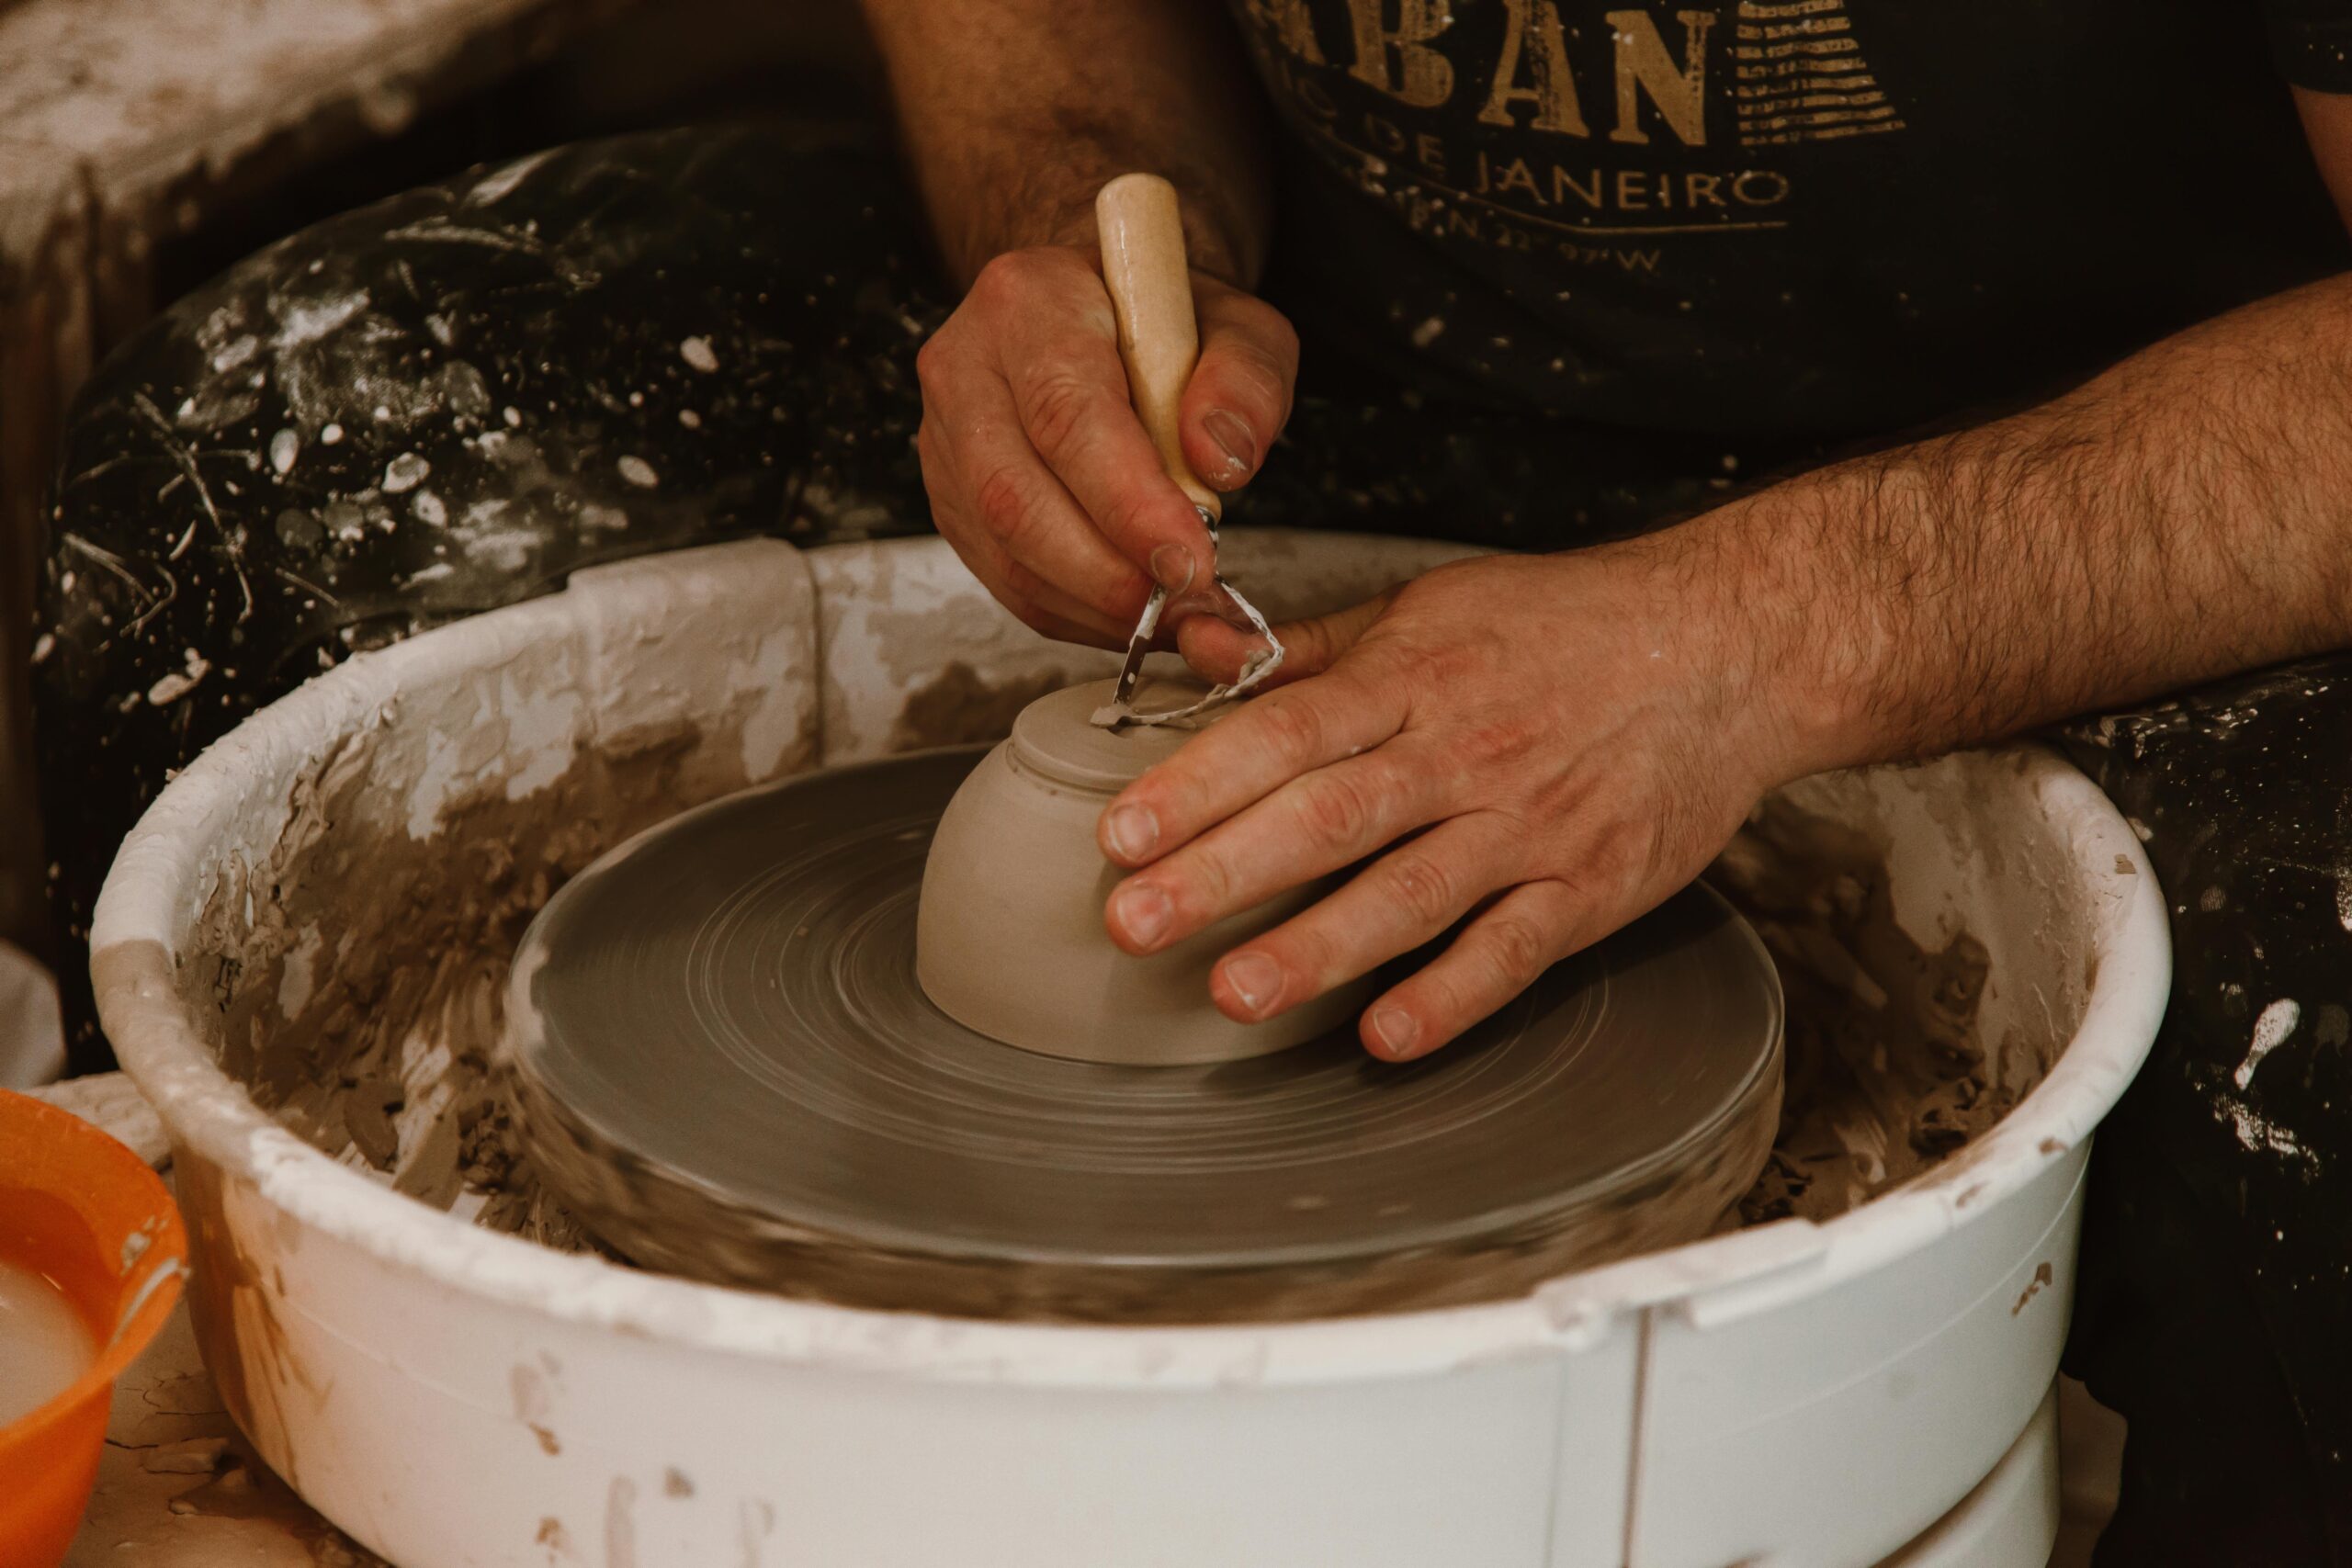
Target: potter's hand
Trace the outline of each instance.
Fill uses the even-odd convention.
[[[1283,889],[1376,855],[1343,886],[1299,916],[1224,956],[1211,979],[1215,1003],[1235,1020],[1267,1019],[1467,922],[1438,958],[1374,1000],[1359,1025],[1363,1043],[1378,1056],[1406,1060],[1435,1049],[1517,995],[1548,965],[1654,907],[1697,875],[1786,767],[1758,671],[1769,668],[1728,591],[1705,585],[1669,535],[1566,556],[1487,558],[1445,567],[1352,612],[1279,629],[1305,676],[1243,706],[1127,788],[1100,819],[1100,846],[1116,865],[1140,869],[1114,890],[1105,916],[1113,938],[1131,953],[1150,953]],[[1243,647],[1231,628],[1201,618],[1183,637],[1187,656],[1214,674]]]
[[[1193,506],[1164,471],[1134,411],[1118,348],[1114,317],[1094,251],[1057,245],[999,255],[978,276],[964,302],[925,345],[917,361],[925,408],[916,444],[937,527],[990,592],[1029,626],[1047,636],[1105,647],[1125,647],[1155,581],[1179,594],[1198,585],[1199,606],[1177,604],[1165,623],[1173,631],[1194,607],[1207,606],[1212,572],[1206,534]],[[1203,274],[1193,276],[1201,354],[1181,409],[1182,438],[1186,457],[1203,480],[1220,492],[1239,489],[1254,472],[1288,414],[1297,342],[1284,318],[1262,301]]]

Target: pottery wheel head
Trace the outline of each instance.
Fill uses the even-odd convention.
[[[918,886],[941,812],[983,755],[967,747],[818,773],[691,810],[615,851],[560,891],[526,933],[512,974],[505,1055],[533,1162],[582,1221],[636,1261],[697,1277],[873,1306],[1061,1319],[1192,1321],[1401,1309],[1510,1295],[1564,1270],[1705,1235],[1754,1179],[1771,1144],[1780,1096],[1781,993],[1753,931],[1703,886],[1687,891],[1609,942],[1555,968],[1516,1002],[1440,1054],[1403,1067],[1374,1061],[1344,1025],[1295,1048],[1229,1063],[1158,1067],[1066,1059],[1003,1045],[948,1018],[914,981]]]

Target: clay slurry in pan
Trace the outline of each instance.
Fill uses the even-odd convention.
[[[820,773],[715,802],[649,831],[572,880],[534,922],[514,964],[506,1051],[532,1155],[574,1213],[619,1251],[650,1267],[857,1304],[1054,1319],[1182,1321],[1316,1315],[1487,1300],[1572,1268],[1703,1235],[1754,1179],[1773,1134],[1781,1072],[1779,985],[1760,942],[1712,891],[1694,886],[1600,947],[1555,967],[1510,1007],[1432,1058],[1401,1066],[1372,1060],[1345,1026],[1285,1052],[1216,1065],[1148,1067],[1057,1058],[1004,1045],[954,1022],[913,979],[917,892],[933,825],[982,750],[956,748]]]

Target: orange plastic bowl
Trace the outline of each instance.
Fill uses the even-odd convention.
[[[114,1380],[158,1333],[178,1298],[186,1267],[186,1238],[181,1218],[161,1179],[128,1147],[71,1114],[21,1095],[0,1090],[0,1258],[47,1276],[79,1311],[101,1347],[95,1363],[60,1396],[0,1428],[0,1563],[12,1568],[52,1568],[62,1560],[86,1508],[102,1451]]]

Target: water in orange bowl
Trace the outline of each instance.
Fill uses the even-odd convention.
[[[57,1568],[71,1547],[91,1492],[103,1446],[112,1382],[162,1326],[178,1296],[187,1243],[180,1218],[163,1183],[130,1149],[64,1111],[0,1089],[0,1564],[6,1568]]]
[[[97,1344],[88,1326],[60,1287],[42,1273],[0,1258],[0,1426],[34,1411],[71,1387],[97,1358]]]

